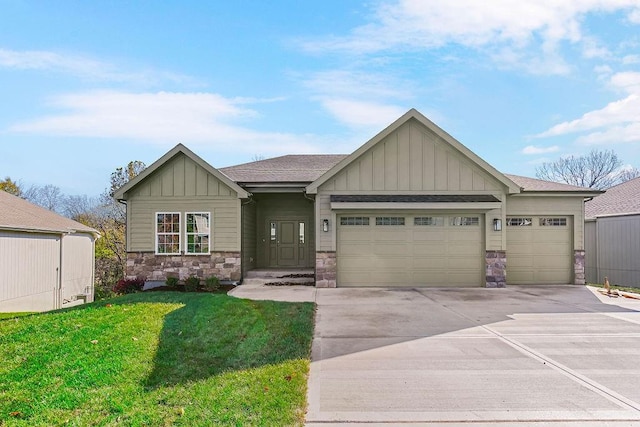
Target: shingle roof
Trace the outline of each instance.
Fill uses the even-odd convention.
[[[8,193],[0,190],[0,229],[53,232],[66,233],[78,231],[99,234],[96,230],[80,223],[67,218]]]
[[[241,183],[262,183],[285,182],[312,182],[318,178],[336,164],[346,157],[346,155],[287,155],[218,169],[234,181]]]
[[[279,183],[294,182],[298,183],[314,181],[342,160],[349,156],[337,154],[333,155],[287,155],[218,169],[232,180],[239,183]],[[506,174],[504,175],[526,191],[575,192],[597,192],[592,189],[514,175]]]
[[[504,174],[510,179],[526,191],[540,191],[563,192],[590,192],[597,193],[598,191],[593,189],[549,181],[548,181],[515,175]]]
[[[605,193],[589,201],[585,205],[585,218],[594,218],[600,215],[623,214],[640,213],[640,177],[617,185],[607,189]]]

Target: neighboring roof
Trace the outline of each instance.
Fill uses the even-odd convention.
[[[330,202],[345,202],[349,203],[354,202],[377,203],[385,202],[398,203],[463,203],[486,202],[499,202],[501,201],[492,195],[330,195]]]
[[[318,187],[333,177],[358,158],[365,152],[410,120],[416,120],[436,134],[454,148],[462,153],[479,167],[503,184],[509,189],[509,193],[520,193],[520,188],[516,184],[466,147],[415,109],[412,108],[406,113],[351,154],[345,158],[316,180],[309,185],[306,189],[307,193],[313,194],[317,193]]]
[[[115,192],[114,197],[118,200],[125,200],[125,194],[175,156],[180,153],[182,153],[203,168],[209,173],[214,176],[236,192],[239,198],[245,198],[249,197],[249,193],[234,182],[225,175],[213,167],[182,144],[176,146],[130,181]]]
[[[235,182],[244,183],[279,183],[286,182],[309,183],[314,181],[348,155],[336,154],[331,155],[324,154],[322,155],[287,155],[218,169]]]
[[[585,218],[592,218],[603,215],[626,214],[640,213],[640,177],[639,177],[614,186],[606,190],[606,192],[590,201],[585,204]]]
[[[31,203],[21,198],[0,190],[0,229],[5,230],[38,232],[73,233],[77,232],[88,233],[99,235],[98,231],[92,228]]]
[[[600,194],[602,191],[589,188],[570,185],[566,184],[526,177],[516,175],[504,174],[510,179],[521,187],[526,192],[565,192],[588,193]]]

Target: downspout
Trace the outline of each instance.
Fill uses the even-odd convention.
[[[63,245],[64,233],[60,234],[59,264],[57,281],[58,279],[57,288],[55,294],[55,298],[54,309],[58,309],[61,308],[62,302],[63,274]]]

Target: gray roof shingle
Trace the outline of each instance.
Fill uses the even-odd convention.
[[[594,218],[601,215],[626,214],[640,213],[640,177],[617,185],[607,189],[605,193],[589,201],[585,205],[585,218]]]
[[[36,205],[4,191],[0,190],[0,229],[11,230],[37,231],[63,233],[76,232],[84,232],[98,234],[96,230],[92,228]]]
[[[598,190],[561,183],[514,175],[508,174],[504,174],[510,179],[526,191],[540,191],[563,192],[593,192],[597,194]]]
[[[333,154],[335,155],[287,155],[218,169],[223,173],[234,181],[240,183],[311,182],[315,180],[347,156],[345,155]]]

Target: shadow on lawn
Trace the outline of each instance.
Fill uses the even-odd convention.
[[[313,305],[309,303],[294,304],[269,301],[253,301],[235,298],[220,294],[196,294],[167,292],[161,293],[164,301],[185,304],[165,316],[152,371],[145,382],[146,387],[153,388],[199,380],[228,371],[247,369],[290,360],[309,357],[313,327]]]

